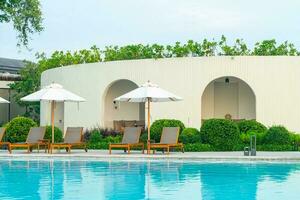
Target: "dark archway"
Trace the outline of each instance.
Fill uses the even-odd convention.
[[[213,118],[230,118],[234,120],[249,119],[256,119],[256,99],[255,94],[250,86],[244,81],[236,77],[229,76],[227,77],[224,76],[213,80],[206,87],[202,95],[201,100],[201,116],[202,120]]]
[[[104,98],[104,128],[113,128],[118,130],[122,127],[119,126],[132,126],[137,125],[142,127],[145,122],[145,104],[143,103],[116,102],[114,100],[115,98],[124,94],[138,87],[136,83],[126,79],[123,79],[112,82],[107,88]]]

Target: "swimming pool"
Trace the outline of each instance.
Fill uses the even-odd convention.
[[[168,199],[198,199],[213,200],[220,199],[224,200],[228,199],[232,200],[239,199],[247,200],[260,199],[267,200],[300,199],[300,163],[273,163],[245,162],[237,163],[221,162],[217,163],[213,162],[165,161],[85,161],[79,160],[75,161],[65,160],[16,160],[0,159],[0,200],[25,199],[90,199],[110,199],[114,200],[118,199],[128,199],[132,200],[141,199],[155,199],[159,200]]]

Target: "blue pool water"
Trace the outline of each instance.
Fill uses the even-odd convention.
[[[33,200],[40,199],[82,199],[80,200],[107,199],[117,200],[126,199],[132,200],[141,199],[155,199],[159,200],[170,199],[186,199],[190,200],[194,199],[215,200],[252,200],[256,199],[269,200],[295,200],[300,199],[300,163],[225,163],[191,162],[182,161],[172,162],[167,162],[149,161],[145,162],[113,161],[54,161],[50,160],[30,161],[22,161],[0,160],[0,200],[25,199],[29,199]]]

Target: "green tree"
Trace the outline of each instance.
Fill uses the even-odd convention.
[[[36,32],[40,32],[43,30],[42,21],[42,13],[40,8],[40,4],[39,0],[0,0],[0,23],[8,23],[12,22],[15,30],[17,31],[18,45],[23,45],[27,46],[30,38],[30,35]]]
[[[231,46],[227,44],[227,40],[225,36],[223,35],[222,35],[220,43],[219,41],[219,46],[221,50],[222,51],[218,54],[220,55],[233,56],[237,56],[250,55],[250,51],[247,46],[242,39],[237,39],[235,40],[235,44],[232,46]]]
[[[49,58],[44,54],[37,54],[38,63],[26,62],[25,66],[20,72],[21,77],[21,81],[17,81],[11,84],[10,85],[11,89],[15,90],[16,92],[13,97],[19,105],[26,108],[25,116],[30,117],[36,121],[39,121],[39,114],[40,106],[39,102],[26,102],[19,100],[23,97],[40,89],[41,74],[46,70],[58,67],[69,65],[79,64],[84,63],[92,63],[101,61],[101,56],[100,51],[97,47],[93,46],[88,50],[83,50],[72,52],[68,51],[65,53],[62,51],[57,51],[52,54]]]
[[[299,53],[293,44],[286,41],[278,46],[277,43],[275,39],[271,39],[273,40],[265,40],[261,42],[256,43],[254,49],[252,53],[252,55],[265,56],[280,56],[278,55],[294,56],[299,55]]]

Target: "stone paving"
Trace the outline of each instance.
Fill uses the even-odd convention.
[[[59,159],[63,158],[70,159],[97,159],[101,160],[105,159],[114,160],[200,160],[198,161],[205,160],[222,161],[226,160],[249,161],[261,160],[262,161],[300,161],[300,152],[257,152],[257,156],[243,156],[243,152],[187,152],[183,153],[179,152],[171,152],[169,155],[159,152],[153,155],[142,154],[140,151],[132,151],[129,155],[120,150],[114,150],[112,154],[108,154],[108,150],[90,150],[87,153],[82,150],[74,150],[70,153],[66,153],[64,150],[56,151],[51,154],[45,153],[41,151],[39,153],[35,151],[32,153],[28,153],[24,150],[14,150],[12,154],[10,154],[4,150],[0,150],[0,158],[5,159],[55,159],[55,158]]]

